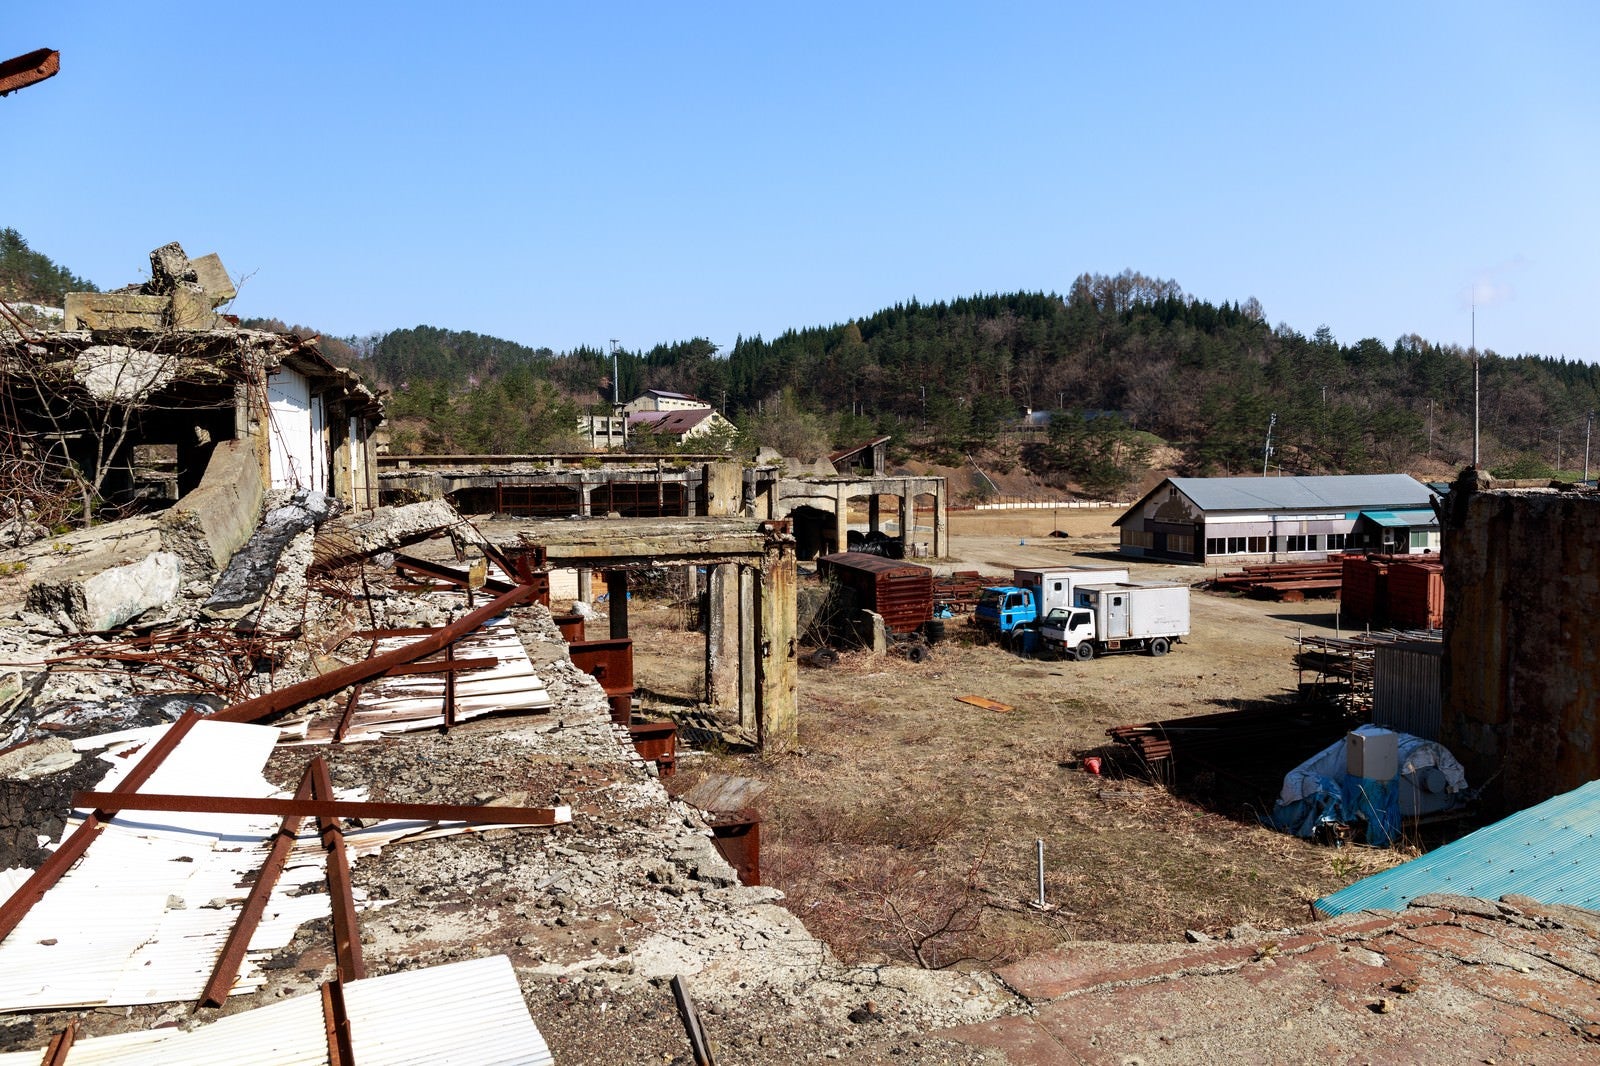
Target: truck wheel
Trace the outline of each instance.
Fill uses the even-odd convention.
[[[1168,639],[1159,637],[1152,640],[1149,645],[1149,651],[1152,656],[1161,656],[1168,652],[1170,646]]]
[[[839,658],[837,652],[828,648],[820,648],[810,654],[809,661],[810,665],[816,668],[827,669],[837,665]]]
[[[1095,654],[1094,649],[1091,643],[1087,641],[1083,641],[1076,646],[1073,650],[1074,657],[1079,661],[1087,661],[1093,659]]]
[[[1013,630],[1008,639],[1009,648],[1015,654],[1021,656],[1026,654],[1027,644],[1027,632],[1020,627]]]
[[[926,660],[930,651],[926,645],[919,643],[913,643],[905,646],[903,653],[904,657],[909,661],[913,663],[920,663]]]

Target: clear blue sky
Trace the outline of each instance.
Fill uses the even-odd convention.
[[[562,349],[619,338],[629,349],[703,334],[726,348],[737,336],[845,321],[913,296],[925,301],[1016,289],[1066,291],[1078,273],[1140,270],[1213,302],[1258,297],[1270,318],[1308,334],[1326,323],[1342,342],[1416,334],[1467,345],[1470,293],[1478,291],[1477,341],[1497,351],[1600,360],[1600,5],[1590,2],[1514,4],[755,4],[81,3],[10,0],[0,58],[47,46],[62,51],[61,75],[1,100],[0,224],[102,287],[141,279],[149,249],[176,238],[194,255],[215,250],[246,283],[234,309],[349,335],[427,323]]]

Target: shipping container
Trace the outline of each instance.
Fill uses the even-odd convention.
[[[1439,561],[1419,561],[1395,562],[1389,568],[1387,577],[1388,593],[1388,616],[1393,625],[1404,628],[1443,629],[1444,591],[1443,565]]]
[[[879,614],[891,634],[903,636],[918,632],[932,619],[934,603],[933,571],[927,567],[858,552],[844,552],[817,557],[818,576],[849,588],[856,594],[859,607]]]

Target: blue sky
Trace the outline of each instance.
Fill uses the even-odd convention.
[[[1325,323],[1342,342],[1409,334],[1467,345],[1474,291],[1479,345],[1499,351],[1600,360],[1600,75],[1600,4],[1556,4],[611,4],[111,4],[11,0],[0,53],[59,48],[62,74],[0,101],[0,125],[11,162],[0,173],[0,225],[16,226],[35,248],[107,288],[142,278],[149,249],[176,238],[194,255],[214,250],[245,283],[235,309],[349,335],[427,323],[562,349],[617,338],[629,349],[703,334],[726,348],[737,336],[845,321],[912,297],[927,301],[1018,289],[1066,291],[1078,273],[1138,270],[1212,301],[1259,299],[1269,318],[1308,334]]]

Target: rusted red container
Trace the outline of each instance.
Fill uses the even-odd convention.
[[[629,725],[629,732],[634,748],[641,758],[648,762],[654,762],[661,777],[672,776],[675,771],[675,756],[676,724],[669,722],[648,722]]]
[[[1444,594],[1443,565],[1436,561],[1407,561],[1391,564],[1387,577],[1390,621],[1397,626],[1411,628],[1443,629]]]
[[[585,634],[585,622],[583,616],[575,611],[570,613],[553,615],[553,620],[560,631],[563,639],[569,644],[584,640]]]
[[[856,593],[860,608],[878,613],[891,633],[908,634],[915,632],[932,618],[934,582],[932,570],[927,567],[859,552],[844,552],[817,557],[818,575],[850,588]]]
[[[760,831],[761,817],[757,811],[748,808],[737,812],[719,813],[709,819],[714,845],[722,856],[735,870],[742,884],[750,886],[760,885]]]
[[[1348,555],[1343,557],[1341,574],[1340,609],[1341,617],[1348,622],[1381,625],[1386,623],[1388,590],[1387,586],[1388,564],[1370,557]]]

